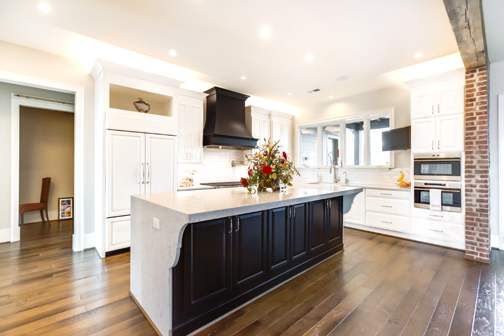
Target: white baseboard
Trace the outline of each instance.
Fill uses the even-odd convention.
[[[94,248],[96,244],[95,241],[95,234],[94,232],[92,233],[87,233],[85,234],[84,243],[84,249]]]
[[[0,243],[9,242],[10,242],[10,228],[3,228],[5,229],[0,229]]]

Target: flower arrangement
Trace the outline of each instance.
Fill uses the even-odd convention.
[[[248,172],[248,177],[240,180],[242,186],[247,188],[251,193],[256,187],[258,191],[266,191],[269,189],[276,191],[280,189],[281,184],[291,187],[294,174],[300,175],[294,166],[293,162],[288,159],[287,153],[279,151],[279,142],[273,142],[270,140],[260,146],[251,154],[246,157],[249,163]]]

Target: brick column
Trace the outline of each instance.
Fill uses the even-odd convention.
[[[464,113],[465,133],[464,137],[465,145],[465,219],[466,258],[488,263],[490,259],[490,248],[489,205],[489,170],[488,93],[487,65],[465,70],[465,104]]]

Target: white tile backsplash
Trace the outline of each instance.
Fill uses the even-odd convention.
[[[229,181],[236,181],[247,175],[247,166],[242,166],[232,167],[230,163],[234,160],[244,160],[244,157],[247,151],[224,149],[205,148],[204,150],[202,163],[197,164],[185,163],[178,163],[178,185],[183,177],[190,176],[193,171],[195,185],[204,182]]]
[[[394,185],[402,170],[406,176],[406,180],[411,181],[410,170],[409,168],[395,168],[391,169],[385,168],[337,168],[338,174],[342,172],[346,172],[347,178],[349,184],[361,184]],[[321,182],[332,182],[333,178],[328,168],[299,168],[300,176],[296,180],[300,182],[304,182],[318,180]]]

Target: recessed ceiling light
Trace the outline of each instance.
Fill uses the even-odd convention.
[[[332,95],[328,96],[328,98],[332,100],[333,98],[334,100],[334,96]]]
[[[421,59],[424,55],[422,52],[418,52],[414,54],[414,58],[417,59]]]
[[[263,25],[259,28],[259,32],[258,33],[260,38],[266,40],[270,39],[272,35],[272,30],[271,26],[267,25]]]
[[[292,96],[292,93],[290,92],[287,93],[288,96]]]
[[[306,53],[304,57],[304,61],[309,64],[313,63],[313,60],[314,62],[315,56],[311,53]]]
[[[169,53],[169,56],[174,57],[178,56],[177,55],[177,51],[174,49],[170,49],[168,53]]]
[[[40,12],[44,14],[48,14],[52,11],[52,7],[51,6],[48,2],[42,1],[37,4],[37,8]]]
[[[242,80],[247,80],[247,76],[243,75],[239,78]]]

